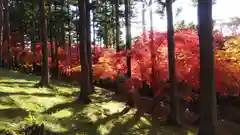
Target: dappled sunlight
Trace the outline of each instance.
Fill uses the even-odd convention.
[[[124,108],[125,106],[121,103],[114,101],[116,102],[113,101],[109,101],[111,102],[108,102],[101,104],[101,107],[106,110],[110,108],[109,112],[110,114],[116,112],[118,112]]]
[[[64,109],[62,110],[61,110],[51,115],[52,116],[58,118],[62,118],[71,117],[73,114],[72,109]]]
[[[38,81],[29,81],[23,78],[21,73],[6,72],[4,69],[4,73],[9,75],[6,77],[2,76],[0,80],[0,130],[15,132],[25,127],[30,126],[33,124],[44,124],[45,128],[50,132],[54,132],[54,134],[65,135],[79,134],[94,135],[119,135],[119,133],[133,135],[138,134],[147,135],[153,127],[160,134],[168,135],[168,133],[173,132],[177,135],[185,135],[179,130],[175,131],[171,127],[153,126],[150,118],[143,116],[140,118],[136,114],[136,109],[126,109],[125,103],[121,102],[121,98],[112,92],[96,87],[96,92],[90,96],[92,100],[92,104],[84,105],[76,101],[79,92],[79,88],[75,86],[71,86],[63,84],[59,85],[52,84],[57,88],[57,92],[46,88],[38,88],[30,87]],[[16,79],[21,76],[21,80]],[[0,74],[3,72],[1,69]],[[13,73],[13,79],[11,77]]]
[[[10,69],[10,71],[6,69],[1,69],[0,72],[1,76],[0,79],[3,80],[5,79],[11,81],[11,80],[26,81],[31,82],[35,82],[40,80],[40,77],[38,76],[31,76],[26,74],[20,73],[17,71],[11,71]],[[9,75],[10,74],[12,75]]]

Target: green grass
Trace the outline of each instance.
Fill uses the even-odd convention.
[[[53,84],[58,90],[54,90],[43,88],[34,88],[33,86],[37,83],[40,78],[36,76],[31,76],[16,72],[0,69],[0,130],[5,130],[16,133],[21,129],[35,123],[43,123],[48,130],[55,133],[57,135],[108,135],[106,134],[115,135],[151,135],[193,135],[193,131],[165,126],[158,124],[154,124],[146,117],[137,118],[135,114],[136,111],[133,109],[126,113],[121,112],[125,106],[123,103],[119,102],[119,97],[108,91],[96,87],[96,93],[90,96],[94,103],[85,106],[78,103],[74,102],[79,90],[79,88],[68,85]]]

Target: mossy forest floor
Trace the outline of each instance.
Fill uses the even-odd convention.
[[[159,123],[153,124],[147,117],[142,117],[138,120],[134,115],[136,111],[133,109],[126,113],[121,112],[125,105],[119,101],[119,97],[108,91],[96,87],[96,93],[90,96],[94,103],[85,106],[78,103],[74,102],[79,92],[79,88],[70,85],[53,83],[53,84],[57,89],[55,90],[43,88],[34,88],[33,86],[38,82],[40,78],[36,76],[32,76],[13,71],[11,71],[0,69],[0,130],[5,132],[7,131],[13,134],[19,134],[18,132],[22,129],[35,123],[40,124],[44,124],[46,129],[56,135],[125,135],[123,134],[130,135],[193,135],[192,131],[181,128],[182,129],[161,125]],[[0,133],[1,135],[5,133]]]

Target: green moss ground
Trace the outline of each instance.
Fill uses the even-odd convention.
[[[40,78],[36,76],[31,76],[16,72],[0,69],[0,130],[3,130],[18,134],[18,131],[23,128],[34,123],[43,123],[48,130],[55,133],[57,135],[108,135],[106,134],[115,135],[151,135],[193,135],[193,131],[165,126],[158,124],[153,124],[148,120],[147,116],[140,119],[135,118],[135,110],[133,109],[126,113],[121,112],[125,105],[117,100],[119,97],[108,91],[98,88],[96,93],[91,96],[93,103],[84,106],[78,103],[74,102],[75,99],[78,94],[79,88],[73,86],[53,83],[57,90],[53,90],[44,88],[34,88],[33,86],[37,83]]]

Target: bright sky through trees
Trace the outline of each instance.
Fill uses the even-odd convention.
[[[217,2],[213,7],[213,19],[217,21],[217,23],[221,21],[225,21],[229,18],[231,17],[240,16],[240,10],[239,6],[240,4],[240,0],[231,0],[231,2],[228,0],[217,0]],[[174,22],[176,23],[177,21],[184,20],[187,22],[192,22],[197,23],[197,8],[192,6],[190,0],[178,0],[173,4],[174,16]],[[138,12],[136,16],[132,21],[135,22],[140,22],[140,23],[133,23],[132,26],[132,37],[138,36],[141,32],[141,2],[137,4],[134,10]],[[160,16],[156,13],[155,12],[153,16],[154,24],[153,22],[154,28],[155,29],[159,31],[166,31],[166,18],[160,19]],[[149,14],[149,10],[147,10],[146,13],[146,23],[148,29],[150,25]],[[175,16],[177,7],[182,7],[183,9],[179,16]],[[156,9],[156,7],[155,3],[152,7],[153,11],[157,10]],[[123,29],[123,35],[125,38],[125,29]],[[218,28],[218,25],[215,27]]]

